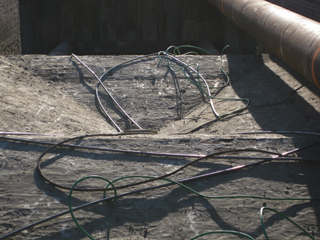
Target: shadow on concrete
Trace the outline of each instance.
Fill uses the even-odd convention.
[[[271,69],[263,63],[262,56],[243,56],[227,55],[229,65],[230,77],[232,80],[232,87],[239,97],[249,98],[252,105],[257,105],[272,104],[267,107],[248,110],[263,131],[295,131],[320,132],[320,123],[319,125],[320,114],[308,101],[308,99],[303,97],[297,93],[293,93],[294,89],[288,85],[288,82],[298,87],[302,85],[309,91],[310,91],[316,96],[320,97],[320,90],[280,59],[274,55],[270,55],[270,60],[275,64],[273,69]],[[308,176],[299,183],[308,186],[311,197],[316,197],[319,192],[315,191],[315,186],[319,186],[319,180],[312,168],[309,168],[310,173],[306,172]],[[302,135],[287,135],[292,138],[296,148],[299,148],[320,140],[318,136],[303,139]],[[307,157],[320,158],[319,145],[296,154],[301,157]],[[283,72],[288,72],[292,77],[283,81],[282,77],[284,76]],[[314,168],[320,171],[320,165],[315,163]],[[318,224],[320,226],[320,214],[317,214]],[[314,210],[319,213],[319,208]],[[287,96],[291,96],[284,101]],[[280,104],[271,105],[280,102]],[[268,177],[267,178],[271,177],[271,173]]]
[[[160,192],[158,190],[141,195],[136,195],[132,197],[119,198],[117,202],[94,206],[84,210],[89,214],[97,214],[98,216],[83,224],[83,227],[91,233],[99,231],[107,233],[106,239],[114,237],[112,230],[119,227],[128,227],[128,236],[137,236],[135,234],[153,238],[152,233],[152,228],[154,222],[161,221],[166,221],[167,226],[180,226],[182,219],[186,219],[188,213],[192,212],[196,213],[198,207],[204,208],[210,217],[206,221],[212,222],[212,224],[217,224],[219,228],[226,230],[239,230],[235,225],[224,218],[221,214],[221,206],[217,208],[220,204],[215,204],[215,200],[206,199],[191,195],[188,191],[178,187],[170,187]],[[221,186],[230,184],[234,181],[247,181],[249,176],[252,180],[251,184],[257,179],[267,179],[273,182],[283,182],[292,183],[300,185],[310,185],[310,196],[319,196],[319,190],[312,186],[318,186],[320,183],[318,178],[312,178],[318,174],[318,169],[313,164],[309,164],[296,162],[290,163],[290,169],[287,162],[270,162],[272,163],[261,165],[256,167],[234,172],[231,174],[218,175],[210,178],[188,183],[188,186],[200,192],[206,192],[210,196],[214,195],[220,197],[224,194],[224,190],[216,191],[211,191]],[[61,204],[68,206],[68,195],[67,191],[55,188],[43,181],[36,168],[34,174],[35,183],[38,189],[54,199],[58,199]],[[84,236],[74,224],[74,227],[69,228],[60,232],[49,233],[42,237],[32,239],[78,239]],[[254,194],[250,192],[250,186],[243,186],[237,190],[235,195],[249,195],[258,194],[262,197],[264,194],[271,195],[275,195],[279,197],[288,197],[295,193],[287,188],[280,192],[273,192],[269,189],[260,188],[260,193],[254,190]],[[300,202],[285,209],[283,213],[290,217],[298,214],[308,207],[312,207],[316,216],[320,216],[320,209],[319,205],[313,202],[300,203]],[[47,148],[41,146],[30,144],[21,144],[12,142],[8,144],[0,144],[5,147],[6,151],[20,151],[23,156],[29,151],[34,151],[41,152]],[[71,156],[88,158],[88,160],[100,160],[105,159],[106,154],[86,153],[82,151],[70,151]],[[202,163],[198,163],[196,167],[209,167],[213,170],[217,170],[227,168],[227,165],[217,164],[213,161],[207,160]],[[264,236],[257,220],[256,229],[246,233],[255,237]],[[75,194],[73,201],[74,207],[88,202],[86,200],[82,200],[81,195]],[[239,204],[246,201],[247,197],[236,199],[224,199],[219,201],[230,201],[229,205]],[[268,227],[278,223],[277,217],[273,216],[266,221],[266,227]],[[68,151],[63,150],[63,152],[60,156],[53,159],[51,164],[67,155]],[[141,162],[149,162],[159,158],[153,159],[142,157]],[[176,229],[174,234],[177,239],[181,238],[181,233]],[[174,213],[179,213],[180,218],[167,218]],[[247,217],[235,212],[235,217],[245,218]],[[261,199],[268,207],[269,201]],[[206,173],[207,170],[200,171],[199,174]],[[67,177],[63,175],[61,177],[63,181]],[[40,226],[37,231],[42,231]],[[135,156],[134,161],[139,160]],[[279,174],[269,174],[275,172]],[[252,198],[248,204],[252,202]]]
[[[149,197],[138,195],[131,197],[120,198],[115,202],[94,206],[86,209],[88,212],[97,214],[101,216],[81,225],[91,233],[99,231],[108,233],[106,239],[116,237],[110,233],[110,230],[120,227],[128,227],[128,236],[133,236],[134,233],[142,236],[148,233],[148,228],[152,231],[153,222],[162,221],[168,221],[166,226],[179,226],[184,219],[187,219],[187,214],[191,212],[198,215],[197,211],[200,205],[209,214],[210,218],[206,220],[218,225],[220,229],[237,231],[241,230],[223,218],[221,214],[222,209],[216,209],[214,201],[230,201],[230,204],[235,204],[241,208],[241,204],[248,205],[255,201],[245,196],[252,194],[246,188],[240,189],[236,195],[243,196],[232,200],[228,199],[216,200],[212,200],[190,195],[188,191],[178,187],[171,187],[163,191],[161,196],[151,197],[152,193],[148,193]],[[286,169],[286,163],[271,163],[231,174],[218,176],[187,184],[190,187],[200,192],[215,188],[220,185],[227,184],[234,180],[250,177],[258,179],[265,176],[271,171],[276,168]],[[289,217],[294,217],[307,208],[313,207],[316,214],[320,214],[320,208],[316,202],[299,202],[287,208],[282,213]],[[38,238],[36,239],[77,239],[83,235],[76,227],[63,231],[67,238],[62,236],[60,232]],[[62,192],[57,189],[47,188],[49,187],[38,183],[38,186],[41,190],[54,197],[59,196],[62,204],[67,204],[67,196]],[[264,236],[257,217],[256,218],[256,229],[246,233],[255,238]],[[274,214],[264,223],[267,228],[279,223],[279,218]],[[275,181],[286,181],[288,172],[284,171],[283,175],[273,175],[269,179]],[[293,181],[298,184],[304,184],[304,177],[292,177]],[[291,194],[286,192],[278,193],[269,192],[266,194],[275,194],[285,197]],[[171,214],[180,212],[180,218],[167,218]],[[75,201],[77,205],[87,203],[76,197]],[[235,212],[235,217],[239,219],[248,218]],[[269,206],[269,200],[261,200],[266,202],[261,205]],[[222,197],[223,194],[215,193],[214,197]],[[305,169],[299,173],[309,174]],[[295,163],[296,169],[300,168],[299,163]],[[172,236],[177,238],[182,236],[178,235]],[[265,189],[261,189],[261,193],[265,192]],[[157,189],[154,194],[159,194]],[[185,236],[188,238],[195,236]],[[79,221],[82,222],[82,216]]]

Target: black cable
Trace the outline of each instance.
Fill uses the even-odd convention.
[[[112,152],[126,154],[139,155],[156,156],[169,157],[173,157],[196,158],[209,156],[205,154],[189,154],[179,153],[157,152],[140,151],[132,150],[119,149],[100,147],[89,146],[85,146],[70,144],[62,144],[59,148],[70,148],[77,149],[94,150],[108,152]],[[231,160],[257,160],[268,159],[272,160],[274,158],[263,156],[224,156],[219,155],[215,156],[211,156],[211,158]],[[4,137],[0,137],[0,140],[4,141],[19,142],[29,144],[34,144],[46,146],[53,146],[56,144],[51,142],[38,141],[26,139]],[[285,156],[287,157],[279,157],[275,160],[284,161],[282,160],[297,161],[316,162],[320,162],[319,159],[304,158],[296,157],[291,157]],[[249,134],[247,133],[233,133],[236,134]]]
[[[143,181],[126,185],[121,186],[117,186],[117,189],[121,189],[146,183],[157,180],[163,178],[165,178],[177,173],[178,172],[191,165],[204,159],[224,154],[228,153],[243,152],[257,152],[270,154],[278,156],[282,156],[275,152],[268,151],[255,149],[234,149],[232,150],[228,150],[210,154],[203,157],[201,157],[188,163],[179,168],[174,171],[164,175],[156,177],[156,178]],[[86,138],[88,138],[100,136],[115,136],[111,134],[94,134],[92,135],[85,135],[68,139],[60,142],[50,147],[42,153],[39,157],[37,161],[37,168],[42,178],[50,184],[56,187],[63,189],[70,190],[71,188],[72,187],[65,186],[54,182],[47,177],[44,173],[41,166],[43,157],[52,150],[63,145],[68,142]],[[74,191],[104,191],[107,189],[103,188],[89,189],[85,188],[75,188]],[[119,135],[121,134],[117,134],[115,135]]]
[[[303,87],[306,85],[304,84],[294,90],[290,93],[284,98],[280,101],[275,103],[266,104],[251,106],[238,110],[234,115],[228,115],[225,117],[217,118],[201,125],[193,129],[186,133],[182,133],[184,134],[188,134],[196,132],[200,130],[205,127],[207,127],[213,124],[214,123],[219,121],[223,119],[225,120],[226,119],[231,118],[237,115],[246,111],[260,109],[266,107],[268,107],[278,105],[283,103],[288,100],[291,96]]]
[[[167,174],[160,176],[147,180],[121,186],[117,186],[117,189],[121,189],[139,185],[160,179],[168,177],[178,172],[191,165],[204,159],[229,153],[242,152],[257,152],[270,154],[275,155],[278,157],[289,155],[287,154],[279,154],[274,152],[262,150],[254,149],[235,149],[231,150],[228,150],[210,154],[192,161],[173,171]],[[65,140],[50,147],[41,154],[37,161],[37,167],[39,172],[43,179],[53,186],[68,190],[70,190],[70,187],[55,183],[47,177],[45,175],[41,167],[41,161],[43,157],[53,149],[62,145],[70,141],[86,138],[100,136],[110,136],[110,134],[96,134],[92,135],[86,135]],[[107,189],[103,188],[87,189],[88,188],[75,188],[74,191],[104,191]],[[294,149],[293,152],[300,151],[315,145],[313,144],[306,147]],[[262,162],[266,161],[270,161],[274,159],[263,160]],[[316,145],[320,143],[316,143]]]
[[[209,155],[203,154],[189,154],[179,153],[157,152],[140,151],[132,150],[118,149],[110,148],[89,146],[85,146],[70,144],[62,144],[59,148],[70,148],[77,149],[94,150],[108,152],[112,152],[125,154],[140,155],[151,156],[174,157],[194,158],[205,157]],[[269,160],[288,161],[295,161],[316,162],[320,162],[319,159],[306,158],[296,157],[288,157],[290,156],[283,157],[279,157],[275,159],[271,157],[261,156],[224,156],[218,155],[216,156],[210,156],[215,159],[236,160],[264,160],[271,159]],[[0,140],[4,141],[19,142],[29,144],[34,144],[46,146],[53,146],[56,144],[51,142],[37,141],[26,139],[4,137],[0,137]],[[249,134],[247,133],[233,133],[236,134]]]
[[[250,167],[257,166],[272,160],[264,160],[258,162],[234,167],[218,171],[182,180],[178,181],[181,183],[189,182],[200,179],[231,172]],[[19,233],[25,230],[35,226],[51,220],[69,213],[71,211],[67,210],[65,211],[51,216],[31,224],[22,228],[18,229],[0,237],[0,240],[5,239]],[[161,185],[153,186],[117,195],[117,199],[118,198],[155,189],[166,187],[171,185],[174,183],[168,183]],[[281,156],[285,156],[290,154],[299,152],[315,146],[320,144],[320,142],[315,143],[299,148],[294,149],[281,154],[276,153],[272,153],[278,155],[274,157],[274,160]],[[75,211],[104,202],[113,200],[114,196],[105,198],[92,202],[73,208],[73,211]],[[199,161],[205,158],[200,158],[187,164],[183,167],[184,168],[192,164],[196,161]],[[85,137],[83,136],[81,137],[71,138],[73,139],[77,139]],[[53,146],[58,146],[62,144],[62,142],[55,145]],[[97,136],[97,135],[101,136],[101,133],[96,135],[90,135],[93,136]],[[63,141],[64,142],[71,141],[70,139]],[[100,191],[104,191],[108,190],[104,188]],[[261,151],[270,153],[271,152],[261,150]],[[153,180],[158,180],[162,178],[152,179]],[[232,152],[232,150],[228,151],[223,152]],[[223,154],[221,152],[215,154]],[[122,186],[123,189],[126,186]],[[182,168],[177,170],[180,171]],[[48,148],[51,149],[53,148]],[[176,172],[178,171],[173,171]]]

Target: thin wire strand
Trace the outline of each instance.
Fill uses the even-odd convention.
[[[70,209],[43,219],[39,221],[33,223],[29,225],[13,231],[0,237],[0,240],[2,240],[17,234],[25,230],[43,223],[54,219],[64,215],[70,213]],[[166,184],[154,186],[136,190],[129,192],[117,195],[117,198],[140,193],[169,186],[173,184],[172,179],[171,182]],[[106,198],[104,198],[93,202],[87,203],[77,207],[72,208],[73,212],[80,210],[87,207],[96,205],[102,202],[111,201],[114,199],[114,196]],[[255,198],[269,200],[320,200],[320,196],[319,198],[272,198],[268,197],[250,196],[252,197],[246,196],[246,198]],[[202,178],[208,177],[207,173],[206,175],[193,177],[194,178],[188,178],[180,181],[177,183],[181,184],[192,181],[201,179]],[[303,147],[303,148],[291,150],[283,154],[288,154],[301,151],[311,147],[317,144],[315,144]],[[214,173],[211,173],[210,177],[226,172],[219,171]],[[225,196],[227,198],[233,199],[238,197],[236,196]],[[105,193],[106,187],[100,190]],[[217,196],[217,197],[221,199],[221,196]],[[158,180],[164,180],[162,179],[155,179]],[[236,169],[232,170],[235,171]],[[237,196],[240,197],[242,196]]]

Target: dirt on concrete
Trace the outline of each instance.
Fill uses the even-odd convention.
[[[123,108],[143,129],[152,130],[151,134],[131,132],[127,135],[119,135],[101,109],[95,97],[97,79],[74,58],[69,56],[51,57],[40,55],[20,56],[0,56],[0,120],[1,124],[0,155],[0,239],[87,239],[84,233],[80,231],[68,213],[17,233],[13,236],[3,237],[10,232],[64,211],[68,211],[68,190],[54,186],[43,179],[37,168],[37,160],[50,145],[74,137],[83,136],[67,143],[76,145],[93,147],[89,149],[64,147],[51,149],[41,160],[43,173],[53,183],[69,187],[82,177],[95,175],[112,180],[122,177],[137,175],[157,177],[174,171],[196,159],[208,154],[219,153],[219,157],[205,158],[167,178],[177,181],[215,172],[212,176],[187,183],[187,186],[208,197],[202,197],[175,185],[124,196],[113,202],[97,204],[74,213],[81,226],[96,239],[191,239],[206,232],[221,231],[215,235],[206,235],[200,239],[243,239],[236,231],[249,235],[255,239],[265,239],[259,215],[261,207],[269,207],[284,214],[302,227],[315,239],[320,239],[320,212],[319,201],[310,199],[320,197],[319,183],[320,158],[319,145],[310,146],[320,141],[320,90],[296,73],[273,55],[224,55],[220,62],[220,56],[182,56],[178,58],[189,64],[198,63],[201,75],[206,79],[212,91],[214,108],[220,116],[241,110],[236,113],[220,118],[213,113],[208,98],[194,83],[198,83],[197,76],[189,70],[185,74],[192,77],[190,82],[181,71],[173,72],[155,56],[128,63],[111,72],[103,80],[106,87]],[[266,209],[263,216],[266,231],[271,239],[311,239],[291,223],[271,210]],[[78,56],[99,76],[113,67],[138,56]],[[99,91],[102,104],[120,128],[127,131],[135,127],[119,110],[100,86]],[[74,207],[103,198],[103,191],[95,193],[82,191],[73,193],[72,203]],[[164,180],[118,190],[119,195],[145,188],[166,183]],[[98,179],[84,181],[83,186],[104,188],[107,182]],[[116,187],[141,180],[134,178],[115,183]],[[215,88],[223,85],[227,80],[220,67],[229,75],[230,82],[225,88]],[[244,165],[249,165],[241,170],[219,173]],[[109,136],[85,136],[89,134],[109,134]],[[127,154],[123,151],[134,151],[141,154]],[[247,98],[249,102],[248,108],[243,109]],[[291,158],[284,160],[281,154]],[[230,230],[232,234],[220,232]],[[113,196],[111,192],[107,192],[107,196]]]

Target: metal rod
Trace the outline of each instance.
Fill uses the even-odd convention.
[[[250,167],[257,166],[272,160],[264,160],[258,162],[245,165],[242,165],[213,172],[185,179],[178,181],[180,183],[184,183],[200,179],[231,172]],[[10,237],[23,231],[30,228],[43,223],[64,215],[71,212],[67,210],[55,215],[54,215],[33,223],[29,225],[11,232],[7,234],[0,237],[0,240]],[[175,183],[169,183],[156,186],[153,186],[121,194],[117,195],[117,198],[152,190],[170,186]],[[115,197],[108,197],[102,199],[79,206],[72,209],[74,211],[75,211],[104,202],[113,200]],[[297,148],[274,157],[273,160],[286,155],[304,150],[314,146],[320,144],[320,142],[318,142],[301,148]],[[231,197],[233,196],[228,196]]]
[[[164,54],[165,56],[170,58],[183,65],[188,68],[199,76],[204,83],[205,83],[207,90],[209,96],[210,106],[213,112],[216,117],[219,117],[219,115],[215,109],[213,103],[212,97],[211,94],[210,89],[207,82],[201,74],[189,65],[188,65],[182,61],[175,57],[163,51],[162,51],[158,54]]]
[[[109,91],[102,82],[100,78],[95,74],[93,70],[92,70],[82,61],[74,54],[72,52],[72,56],[78,60],[81,64],[91,72],[98,81],[99,83],[103,88],[109,96],[119,109],[134,125],[140,129],[143,129],[136,121],[132,119],[129,115],[120,105]],[[107,115],[108,117],[120,132],[123,132],[120,128],[111,117],[108,113]],[[100,106],[102,106],[100,99],[99,102]],[[105,112],[107,111],[103,108]],[[97,89],[96,92],[98,91]]]
[[[298,131],[255,131],[251,132],[241,132],[231,133],[228,135],[238,134],[236,135],[245,134],[288,134],[293,135],[297,134],[302,135],[307,135],[320,137],[320,133],[314,132]]]
[[[80,149],[93,150],[110,152],[130,154],[141,155],[166,156],[164,157],[175,157],[198,158],[204,158],[210,155],[202,154],[195,154],[173,153],[156,152],[128,150],[118,149],[106,148],[87,146],[82,146],[70,144],[63,144],[59,147],[67,147],[76,149]],[[223,156],[217,155],[215,156],[211,156],[209,157],[215,159],[238,160],[275,160],[273,157],[255,156]],[[22,139],[2,137],[0,137],[0,140],[9,141],[15,141],[29,143],[42,145],[49,146],[54,146],[55,143]],[[320,159],[303,158],[297,157],[277,157],[276,160],[283,161],[305,161],[320,162]]]

